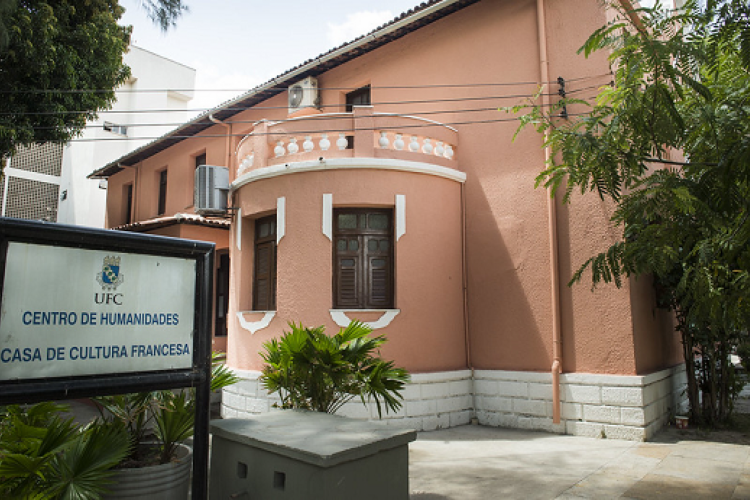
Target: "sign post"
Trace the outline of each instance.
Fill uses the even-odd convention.
[[[193,463],[193,498],[205,498],[207,488],[211,313],[214,247],[211,243],[21,220],[0,218],[0,405],[189,387],[195,387],[196,406]]]

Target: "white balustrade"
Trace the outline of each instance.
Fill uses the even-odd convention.
[[[285,154],[285,150],[283,141],[278,139],[277,144],[277,145],[274,149],[274,153],[277,158],[281,157]]]
[[[418,153],[452,160],[455,154],[453,146],[442,141],[427,137],[411,135],[407,144],[404,140],[403,133],[393,132],[393,140],[391,141],[388,131],[378,131],[377,147],[384,150],[407,151],[411,153]],[[321,152],[329,151],[332,145],[327,133],[321,133],[319,139],[312,135],[307,135],[299,138],[291,136],[284,139],[277,140],[273,152],[276,158],[284,156],[297,154],[301,150],[305,153],[310,153],[318,147]],[[252,151],[243,158],[238,167],[238,173],[241,174],[251,169],[254,161],[254,153]],[[340,132],[335,142],[335,147],[340,151],[346,150],[349,146],[346,133]],[[301,141],[301,145],[297,141]]]
[[[312,137],[308,135],[308,136],[305,137],[305,140],[303,144],[303,150],[307,153],[311,152],[314,148],[314,144],[312,140]]]
[[[320,149],[323,151],[327,151],[330,148],[331,144],[329,139],[327,133],[323,133],[319,142]]]
[[[336,142],[338,149],[342,151],[346,149],[348,145],[348,142],[346,138],[344,133],[339,133],[339,137]]]
[[[383,131],[380,132],[380,137],[378,142],[381,149],[388,149],[390,144],[387,136],[387,132]]]
[[[402,138],[402,134],[398,133],[397,132],[396,137],[396,138],[394,142],[394,148],[399,151],[404,149],[405,144]]]
[[[412,136],[409,145],[409,150],[414,153],[418,152],[420,148],[417,136]]]
[[[297,144],[297,139],[293,137],[290,140],[290,142],[287,147],[289,154],[295,154],[299,151],[299,147]]]
[[[244,157],[241,162],[238,169],[238,175],[241,175],[253,167],[254,159],[254,152],[251,152]]]

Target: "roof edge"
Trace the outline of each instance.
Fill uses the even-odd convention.
[[[263,93],[277,94],[283,92],[279,87],[308,75],[315,75],[323,72],[315,73],[315,68],[323,64],[356,51],[364,46],[423,19],[453,6],[458,10],[478,2],[480,0],[431,0],[415,7],[368,33],[305,62],[237,97],[208,110],[157,139],[146,144],[92,172],[86,177],[92,179],[104,179],[122,170],[124,166],[131,166],[150,157],[168,147],[187,138],[186,134],[192,136],[214,125],[200,123],[211,115],[222,114],[221,119],[225,119],[243,111],[228,109],[252,99]],[[384,40],[383,43],[367,49],[351,58],[356,58],[394,40]],[[187,132],[192,128],[198,128],[193,132]],[[272,96],[270,95],[259,100],[264,100]],[[420,9],[410,14],[415,9]]]

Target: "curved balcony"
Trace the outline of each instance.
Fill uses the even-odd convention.
[[[373,113],[372,106],[355,107],[352,113],[321,114],[290,119],[282,122],[260,122],[251,133],[242,139],[236,150],[238,168],[234,175],[237,179],[258,170],[276,166],[288,166],[293,163],[304,162],[323,162],[334,159],[359,158],[388,159],[422,163],[453,171],[459,176],[457,156],[458,133],[456,129],[424,118],[393,114]]]

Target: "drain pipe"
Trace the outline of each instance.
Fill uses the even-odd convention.
[[[561,416],[560,385],[560,376],[562,369],[561,321],[559,286],[558,238],[557,231],[556,208],[556,199],[548,187],[547,205],[548,219],[548,229],[550,260],[551,300],[552,314],[552,341],[553,361],[551,369],[553,397],[553,424],[559,424]],[[549,64],[547,50],[547,40],[545,22],[544,0],[537,0],[537,18],[541,84],[546,86],[549,81]],[[542,92],[542,105],[544,109],[549,109],[550,100],[547,92]],[[551,157],[551,150],[548,145],[545,149],[545,166]],[[545,143],[547,138],[547,132],[545,132]]]
[[[461,246],[462,268],[463,308],[464,331],[465,335],[466,365],[469,370],[471,370],[472,396],[472,423],[476,423],[476,414],[477,410],[476,403],[476,391],[474,390],[475,378],[475,371],[473,365],[471,354],[471,344],[469,330],[468,299],[468,286],[466,244],[466,207],[465,182],[460,184],[461,212]]]

